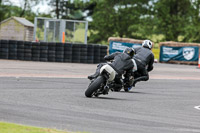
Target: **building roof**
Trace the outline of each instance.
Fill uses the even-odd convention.
[[[11,17],[5,20],[0,23],[1,24],[11,19],[14,19],[20,23],[25,26],[32,27],[34,27],[34,24],[26,19],[25,18],[17,17]]]

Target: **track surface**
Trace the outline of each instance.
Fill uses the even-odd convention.
[[[178,65],[166,64],[155,64],[155,68],[153,72],[150,73],[150,80],[147,82],[140,82],[129,93],[121,92],[111,92],[107,95],[96,98],[87,98],[84,96],[84,92],[90,82],[86,79],[87,75],[93,73],[96,67],[96,65],[66,63],[50,63],[34,62],[12,61],[0,60],[0,121],[12,122],[22,124],[43,127],[47,127],[72,131],[85,131],[93,133],[180,133],[200,133],[200,75],[200,70],[195,67],[197,66]]]

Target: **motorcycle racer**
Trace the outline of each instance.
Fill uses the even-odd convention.
[[[154,55],[151,50],[152,50],[153,46],[153,43],[149,40],[144,40],[142,44],[142,47],[135,48],[134,51],[135,49],[135,54],[133,58],[136,62],[137,66],[137,74],[135,76],[134,82],[132,86],[134,87],[137,82],[141,81],[145,81],[149,80],[149,76],[148,72],[152,71],[153,70],[154,56]]]
[[[118,73],[115,80],[119,85],[119,87],[115,87],[116,91],[118,90],[116,89],[121,89],[121,83],[120,79],[121,75],[125,72],[124,71],[132,70],[133,67],[136,71],[137,68],[134,68],[135,65],[136,67],[136,63],[134,59],[133,58],[133,57],[135,53],[134,49],[128,47],[122,52],[124,53],[118,52],[116,52],[110,55],[107,55],[103,58],[107,61],[109,61],[113,60],[112,63],[108,64]],[[97,67],[96,72],[92,75],[88,76],[88,79],[92,80],[93,79],[94,79],[99,76],[100,71],[101,67],[105,65],[107,63],[100,63]]]

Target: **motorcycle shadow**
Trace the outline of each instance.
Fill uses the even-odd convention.
[[[121,100],[119,101],[124,100],[128,100],[126,99],[119,98],[107,97],[95,97],[93,98],[98,99],[111,100]]]
[[[142,94],[147,94],[149,93],[135,91],[127,91],[129,92],[123,91],[118,91],[121,93],[129,93]]]

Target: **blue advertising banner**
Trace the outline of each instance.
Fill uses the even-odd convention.
[[[126,47],[130,47],[135,48],[141,46],[142,44],[128,43],[124,42],[110,41],[109,49],[109,53],[111,54],[115,52],[123,52],[123,51]]]
[[[180,61],[198,61],[199,49],[200,48],[196,46],[192,46],[178,47],[162,46],[161,45],[160,52],[160,61],[162,61],[166,62],[171,60]]]

